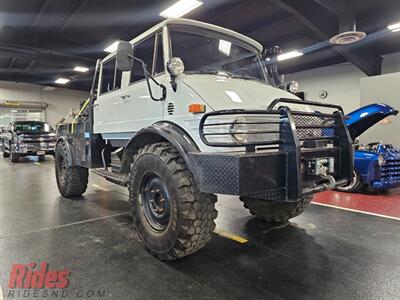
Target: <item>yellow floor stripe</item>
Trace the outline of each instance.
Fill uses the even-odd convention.
[[[236,235],[217,228],[214,232],[219,235],[226,238],[233,240],[239,243],[243,244],[248,242],[248,240],[242,237]]]

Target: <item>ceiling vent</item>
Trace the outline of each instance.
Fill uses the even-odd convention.
[[[346,45],[358,42],[365,38],[367,34],[365,32],[357,31],[356,17],[354,11],[353,7],[348,3],[344,1],[320,0],[314,0],[317,2],[328,10],[335,15],[338,21],[339,25],[339,33],[331,38],[329,40],[331,44],[336,45]]]
[[[173,103],[169,103],[167,109],[169,115],[173,115],[174,113],[175,108]]]
[[[329,40],[331,44],[338,45],[345,45],[354,43],[360,41],[366,37],[366,33],[365,32],[355,31],[349,31],[341,33],[337,35],[336,35]]]

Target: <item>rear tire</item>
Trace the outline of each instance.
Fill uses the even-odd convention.
[[[68,166],[68,150],[66,144],[63,142],[58,143],[56,148],[55,163],[55,167],[56,177],[58,188],[62,196],[67,198],[71,198],[80,196],[86,191],[88,182],[88,169],[83,167],[77,166]]]
[[[363,188],[364,184],[360,175],[355,169],[353,172],[353,177],[352,181],[349,185],[340,187],[337,187],[336,190],[342,192],[355,193],[359,191]]]
[[[218,214],[215,209],[216,195],[201,193],[197,187],[193,175],[188,169],[184,160],[176,149],[169,143],[158,143],[145,146],[139,150],[132,165],[129,181],[129,198],[135,228],[148,251],[153,255],[162,260],[171,260],[183,257],[201,249],[211,240],[215,225],[214,221]]]
[[[288,222],[288,220],[297,216],[304,212],[304,211],[310,204],[312,200],[313,196],[304,196],[296,202],[281,202],[273,201],[265,199],[261,199],[245,197],[240,197],[240,200],[244,203],[244,207],[248,209],[252,215],[254,215],[268,222],[273,223],[284,223]]]
[[[41,155],[39,156],[38,157],[38,161],[45,161],[45,155]]]

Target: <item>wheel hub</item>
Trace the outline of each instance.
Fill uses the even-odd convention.
[[[168,225],[170,218],[170,208],[169,195],[166,189],[164,184],[156,174],[152,174],[145,177],[142,182],[141,189],[141,205],[143,213],[147,221],[155,231],[163,231]]]

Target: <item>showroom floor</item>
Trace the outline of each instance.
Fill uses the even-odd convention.
[[[400,224],[398,220],[338,209],[314,204],[302,215],[286,226],[271,227],[250,216],[236,197],[221,196],[218,204],[217,233],[205,249],[187,258],[172,262],[161,262],[149,255],[143,248],[132,228],[125,189],[114,185],[91,173],[90,186],[83,199],[75,200],[64,199],[59,196],[54,178],[53,159],[49,158],[44,162],[26,159],[17,164],[12,164],[7,160],[0,159],[0,282],[5,300],[10,292],[19,292],[8,288],[8,281],[12,264],[19,264],[47,262],[50,269],[66,269],[70,271],[70,285],[66,290],[71,300],[85,294],[87,299],[99,292],[109,299],[235,299],[243,298],[256,299],[400,299]],[[319,194],[317,201],[321,204],[329,205],[338,204],[341,197],[346,197],[344,201],[350,203],[352,196],[332,193]],[[400,192],[395,192],[390,200],[400,202]],[[35,298],[31,295],[23,299]]]

